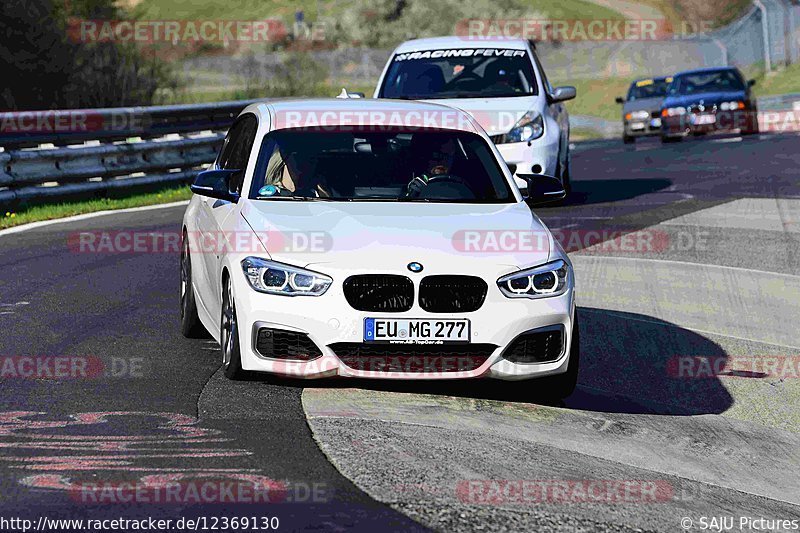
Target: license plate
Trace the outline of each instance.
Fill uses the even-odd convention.
[[[705,114],[707,115],[694,115],[693,118],[694,124],[699,125],[704,125],[713,124],[717,121],[715,115]]]
[[[470,322],[466,319],[442,319],[438,320],[422,319],[400,319],[366,318],[364,322],[364,342],[433,343],[470,343]]]

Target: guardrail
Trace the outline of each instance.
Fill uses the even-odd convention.
[[[800,93],[789,94],[772,96],[766,96],[757,98],[757,103],[759,110],[780,111],[792,111],[800,109]]]
[[[204,104],[82,110],[0,113],[0,206],[2,210],[15,209],[24,203],[96,196],[118,189],[190,182],[203,167],[214,160],[224,138],[224,133],[242,109],[256,100]],[[800,94],[760,97],[758,101],[759,111],[798,110]],[[573,122],[585,117],[575,116]],[[593,124],[578,124],[593,128]]]
[[[2,209],[14,208],[24,203],[101,195],[111,190],[191,181],[201,168],[214,160],[227,129],[242,109],[256,100],[204,104],[76,110],[0,113],[0,202]]]

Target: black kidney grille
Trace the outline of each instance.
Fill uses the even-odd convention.
[[[516,363],[542,363],[555,361],[559,359],[563,352],[564,346],[564,330],[562,326],[541,329],[521,334],[515,339],[503,353],[503,358]]]
[[[355,370],[376,372],[441,373],[473,371],[483,365],[498,346],[491,344],[472,344],[450,345],[343,343],[337,343],[329,346],[345,365]]]
[[[381,312],[403,312],[411,309],[414,301],[414,284],[408,277],[400,275],[378,274],[369,274],[367,275],[355,275],[346,279],[343,284],[344,295],[349,304],[355,309],[360,311]]]
[[[316,345],[306,334],[297,332],[270,328],[259,328],[257,332],[256,343],[256,349],[260,355],[265,357],[292,360],[308,361],[322,356],[322,352]]]
[[[451,313],[476,311],[482,306],[488,290],[488,285],[483,279],[473,276],[451,275],[435,275],[426,277],[421,281],[419,291],[419,299],[420,305],[424,310],[434,313]]]

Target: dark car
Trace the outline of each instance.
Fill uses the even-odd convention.
[[[666,142],[681,139],[689,134],[700,135],[707,133],[722,131],[738,132],[744,135],[758,133],[757,106],[750,89],[756,84],[754,80],[747,81],[737,68],[723,68],[709,68],[682,72],[675,75],[667,90],[667,95],[662,104],[661,113],[661,141]]]
[[[672,77],[659,77],[635,80],[631,85],[625,99],[619,97],[615,99],[617,103],[623,104],[622,114],[623,124],[623,142],[627,144],[635,142],[636,137],[659,134],[661,130],[661,120],[660,115],[661,105],[666,94],[668,85],[672,81]]]

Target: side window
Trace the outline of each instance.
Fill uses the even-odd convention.
[[[248,114],[236,121],[229,131],[217,163],[220,169],[235,169],[242,170],[232,180],[230,186],[231,191],[241,193],[245,170],[256,135],[258,124],[257,118],[253,114]]]
[[[737,70],[738,71],[733,71],[733,75],[735,79],[736,80],[737,80],[739,84],[745,88],[745,90],[749,90],[749,88],[746,80],[742,74]]]

